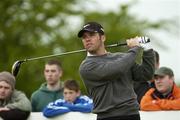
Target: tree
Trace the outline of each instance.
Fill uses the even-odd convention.
[[[150,28],[160,28],[162,25],[161,21],[156,23],[152,23],[146,20],[140,20],[136,19],[133,15],[129,14],[129,7],[131,7],[131,4],[120,6],[119,11],[116,13],[113,12],[101,13],[93,11],[89,11],[84,8],[83,4],[87,4],[87,1],[79,0],[70,0],[72,1],[64,0],[59,1],[57,0],[50,0],[52,1],[44,0],[7,0],[5,1],[0,1],[0,12],[1,16],[0,23],[0,71],[4,70],[11,71],[12,64],[17,60],[21,59],[34,57],[41,56],[69,51],[73,50],[82,49],[82,45],[81,40],[78,40],[77,33],[81,25],[88,21],[96,21],[102,23],[105,29],[108,40],[105,44],[110,44],[118,42],[121,40],[139,35],[145,35],[144,31]],[[33,91],[37,89],[44,80],[43,73],[44,63],[49,59],[44,59],[42,60],[32,61],[23,64],[17,77],[17,81],[16,85],[17,89],[23,90],[29,97]],[[71,78],[76,79],[80,81],[83,92],[85,92],[85,89],[79,75],[78,69],[81,62],[87,54],[85,53],[79,53],[77,54],[70,55],[63,57],[58,57],[59,60],[62,61],[64,73],[63,80]],[[126,49],[122,48],[114,48],[110,51],[121,51]],[[89,4],[97,4],[90,0],[88,0]]]

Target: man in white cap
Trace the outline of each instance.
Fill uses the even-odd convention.
[[[4,71],[5,72],[0,72],[0,117],[5,120],[26,120],[28,117],[30,113],[31,109],[31,104],[29,100],[28,99],[25,94],[20,91],[17,91],[15,88],[15,78],[11,73]]]

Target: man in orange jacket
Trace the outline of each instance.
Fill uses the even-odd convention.
[[[155,88],[152,88],[146,92],[146,93],[143,97],[140,104],[141,110],[150,111],[167,110],[180,110],[180,88],[177,87],[174,81],[174,75],[173,71],[169,68],[165,67],[161,67],[155,71],[155,76],[154,74],[155,80]]]

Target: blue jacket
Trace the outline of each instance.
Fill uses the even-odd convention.
[[[93,103],[92,99],[88,98],[90,97],[85,96],[81,96],[77,98],[74,102],[75,103],[69,103],[63,99],[59,99],[54,102],[49,103],[44,109],[43,111],[43,115],[47,117],[52,117],[66,113],[72,111],[77,111],[87,113],[92,111],[93,107]]]

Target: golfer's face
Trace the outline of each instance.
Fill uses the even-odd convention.
[[[7,82],[3,81],[0,81],[0,100],[4,100],[10,97],[11,93],[12,93],[12,89],[11,84],[10,86]]]
[[[101,39],[100,35],[98,33],[92,32],[84,32],[82,38],[83,44],[86,50],[91,53],[95,53],[99,50],[103,43],[103,41]]]
[[[53,85],[57,83],[62,75],[62,71],[59,69],[57,65],[50,65],[46,64],[45,66],[44,73],[47,83]]]

